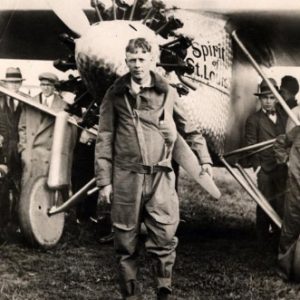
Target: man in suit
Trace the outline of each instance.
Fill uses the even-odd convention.
[[[54,123],[55,119],[53,117],[46,114],[37,109],[25,105],[21,115],[19,125],[19,135],[20,139],[19,144],[19,153],[20,151],[23,166],[22,185],[26,184],[27,179],[30,177],[42,175],[47,175],[49,167],[49,163],[53,138]],[[39,76],[41,91],[38,95],[33,98],[33,100],[50,108],[56,112],[63,110],[65,108],[66,104],[60,96],[57,92],[56,94],[55,85],[58,81],[58,77],[54,74],[47,72]]]
[[[11,216],[14,220],[16,216],[15,208],[19,197],[21,174],[21,163],[18,151],[18,141],[19,143],[18,127],[21,111],[21,106],[17,100],[5,94],[0,94],[0,134],[2,141],[1,157],[0,160],[2,164],[6,166],[8,172],[6,176],[3,172],[1,178],[1,201],[0,206],[2,225],[3,227],[9,220]],[[2,80],[6,88],[14,92],[19,93],[24,79],[19,68],[9,67],[6,71],[5,78]]]
[[[249,116],[246,122],[245,137],[247,145],[251,145],[271,139],[275,138],[279,135],[285,133],[285,126],[286,120],[282,114],[277,109],[275,97],[264,80],[259,87],[259,92],[254,94],[259,98],[261,106],[260,110]],[[250,163],[254,170],[260,169],[257,176],[258,187],[263,194],[278,214],[282,217],[283,209],[283,203],[286,186],[287,169],[285,164],[277,164],[275,157],[273,147],[253,155],[250,159]],[[256,218],[256,224],[258,241],[263,245],[268,246],[274,242],[278,242],[279,233],[276,226],[260,207],[257,207]],[[278,89],[275,79],[269,78],[276,89]]]

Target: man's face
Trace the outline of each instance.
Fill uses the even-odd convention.
[[[286,102],[290,97],[291,99],[291,95],[290,92],[286,89],[281,87],[280,89],[280,93],[281,95],[284,99]]]
[[[20,90],[22,83],[23,82],[19,80],[17,81],[7,81],[5,84],[7,88],[8,89],[14,92],[18,92]]]
[[[51,82],[47,80],[41,80],[40,85],[41,89],[43,94],[47,97],[51,96],[54,93],[55,89],[54,84]]]
[[[267,111],[271,111],[275,110],[276,99],[274,95],[271,92],[270,94],[262,95],[258,98],[260,99],[262,108],[266,110]]]
[[[125,60],[130,72],[132,79],[137,82],[141,82],[146,78],[149,76],[152,62],[152,57],[151,53],[147,52],[143,52],[143,49],[139,48],[138,48],[135,53],[126,52],[126,60]]]

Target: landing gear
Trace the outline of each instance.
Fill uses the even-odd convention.
[[[21,229],[25,237],[32,246],[39,246],[43,248],[50,248],[56,245],[62,236],[65,219],[64,213],[60,213],[52,216],[49,216],[48,212],[51,207],[61,205],[63,201],[61,191],[57,190],[50,190],[47,185],[47,176],[40,176],[38,177],[33,177],[29,179],[24,188],[21,195],[18,213],[19,213],[19,218]]]

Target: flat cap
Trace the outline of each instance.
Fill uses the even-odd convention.
[[[47,80],[53,83],[54,84],[55,84],[59,81],[58,77],[54,74],[49,72],[45,72],[39,75],[39,79],[40,81],[43,80]]]

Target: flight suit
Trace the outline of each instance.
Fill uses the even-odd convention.
[[[176,254],[177,239],[175,235],[179,220],[179,210],[178,199],[175,189],[175,176],[171,164],[173,146],[177,136],[176,122],[179,131],[183,133],[198,156],[201,163],[211,163],[205,140],[200,132],[189,126],[184,116],[184,112],[177,97],[175,89],[169,87],[167,82],[157,74],[151,72],[152,82],[151,87],[145,87],[138,95],[133,95],[130,85],[130,73],[118,79],[108,91],[101,105],[99,126],[95,152],[95,166],[97,185],[101,187],[109,184],[113,184],[113,195],[111,216],[115,232],[115,247],[119,260],[121,289],[123,296],[127,299],[137,294],[137,287],[136,283],[139,236],[141,221],[145,224],[148,234],[145,244],[146,249],[157,259],[156,275],[158,288],[163,287],[171,290],[171,276]]]

